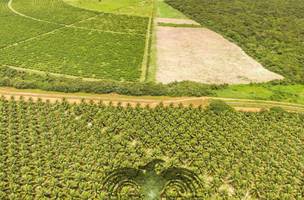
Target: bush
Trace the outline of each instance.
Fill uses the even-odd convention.
[[[234,109],[223,101],[221,100],[212,100],[208,106],[207,109],[208,110],[218,114],[218,113],[230,111],[234,111]]]
[[[282,107],[276,106],[278,107],[272,107],[270,108],[270,112],[281,113],[285,113],[286,112]]]
[[[49,91],[68,92],[72,93],[77,92],[82,92],[102,94],[116,93],[122,95],[145,96],[143,95],[160,96],[202,96],[215,95],[215,91],[228,86],[226,85],[210,85],[188,81],[171,83],[171,84],[152,83],[128,82],[123,82],[107,80],[95,81],[86,81],[82,79],[69,78],[61,76],[57,76],[49,74],[44,75],[42,74],[38,74],[12,69],[8,67],[0,67],[0,86],[13,87],[21,89],[40,89]]]

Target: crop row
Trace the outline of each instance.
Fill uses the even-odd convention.
[[[100,199],[103,194],[103,180],[108,173],[115,169],[123,167],[137,167],[143,165],[155,158],[166,160],[165,167],[171,166],[184,167],[197,173],[204,184],[201,193],[205,199],[240,199],[246,196],[255,199],[304,199],[303,179],[304,164],[304,151],[303,147],[304,131],[304,116],[300,114],[279,112],[245,113],[231,111],[219,112],[190,108],[178,108],[158,106],[154,109],[144,108],[127,108],[90,104],[71,105],[66,103],[19,102],[0,100],[0,199],[47,199],[51,198],[64,199],[74,198],[87,199]]]
[[[92,17],[96,16],[98,13],[81,9],[74,7],[68,5],[61,0],[13,0],[12,7],[16,10],[21,13],[38,19],[64,24],[71,24]]]
[[[85,30],[70,29],[66,28],[57,31],[52,34],[41,37],[30,42],[26,42],[10,48],[2,50],[0,56],[0,64],[2,64],[30,69],[77,76],[91,78],[136,81],[140,78],[140,68],[142,61],[145,42],[145,36],[139,35],[127,35],[99,32],[90,32]]]
[[[19,12],[32,18],[27,18],[17,14],[10,10],[6,0],[0,2],[0,20],[1,24],[0,39],[0,47],[9,47],[0,50],[0,65],[7,65],[30,69],[89,78],[104,79],[108,79],[122,81],[138,81],[141,73],[141,66],[143,58],[145,45],[145,35],[148,23],[148,19],[143,17],[121,16],[112,14],[98,13],[81,9],[75,8],[64,3],[60,0],[29,0],[25,1],[15,0],[12,3],[13,8]],[[52,23],[38,21],[33,18],[44,20]],[[72,23],[75,27],[64,27]],[[16,43],[16,45],[9,46]]]
[[[8,9],[7,4],[8,1],[4,0],[5,1],[0,1],[0,22],[1,26],[0,31],[0,48],[2,48],[8,45],[39,35],[52,30],[59,27],[58,25],[46,24],[42,22],[35,21],[15,15]]]
[[[73,7],[65,3],[61,0],[29,0],[25,1],[21,0],[14,0],[12,6],[19,12],[35,18],[55,23],[64,24],[72,24],[76,23],[75,26],[79,26],[94,29],[98,29],[102,31],[112,31],[132,33],[146,34],[148,23],[148,18],[124,15],[118,15],[107,13],[101,13],[89,11]]]

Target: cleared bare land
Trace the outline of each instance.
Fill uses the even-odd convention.
[[[188,19],[183,19],[167,18],[157,18],[157,22],[162,23],[180,24],[185,24],[196,25],[200,25],[200,24],[192,20]]]
[[[277,79],[283,79],[283,77],[266,69],[260,64],[248,55],[239,47],[218,34],[206,28],[191,28],[163,27],[159,26],[157,29],[157,63],[158,67],[156,80],[163,83],[168,83],[176,81],[181,81],[188,80],[211,84],[221,84],[225,83],[232,84],[247,84],[253,82],[265,82]]]

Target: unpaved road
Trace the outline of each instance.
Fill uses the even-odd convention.
[[[107,104],[111,103],[116,106],[120,102],[122,106],[126,106],[129,104],[134,107],[139,104],[142,108],[143,107],[148,105],[153,108],[162,102],[166,106],[172,104],[175,106],[182,104],[185,106],[193,105],[195,107],[208,105],[209,101],[215,99],[219,99],[224,101],[235,108],[236,110],[250,112],[257,112],[263,109],[267,109],[272,107],[279,106],[283,108],[288,111],[295,112],[304,112],[304,105],[280,102],[269,101],[265,101],[242,99],[223,98],[211,97],[158,97],[146,96],[142,97],[128,96],[112,94],[106,94],[102,95],[96,94],[74,93],[67,93],[49,92],[37,90],[20,90],[12,88],[0,88],[0,96],[2,96],[8,100],[12,98],[16,100],[22,98],[27,101],[27,100],[31,99],[34,101],[38,101],[38,99],[44,101],[48,101],[52,103],[64,100],[70,103],[81,103],[81,101],[98,103],[102,101],[103,103]]]

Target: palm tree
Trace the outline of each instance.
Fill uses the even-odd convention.
[[[137,189],[141,196],[145,200],[160,200],[165,194],[168,188],[176,188],[179,192],[180,195],[185,194],[190,194],[196,196],[197,189],[201,187],[201,182],[199,178],[191,171],[187,169],[183,168],[171,167],[162,171],[159,174],[156,170],[156,166],[160,164],[164,163],[164,161],[159,159],[155,159],[145,165],[137,168],[139,169],[129,168],[123,168],[115,170],[107,176],[104,182],[104,188],[109,192],[110,196],[120,196],[122,189],[126,186],[131,186]]]

